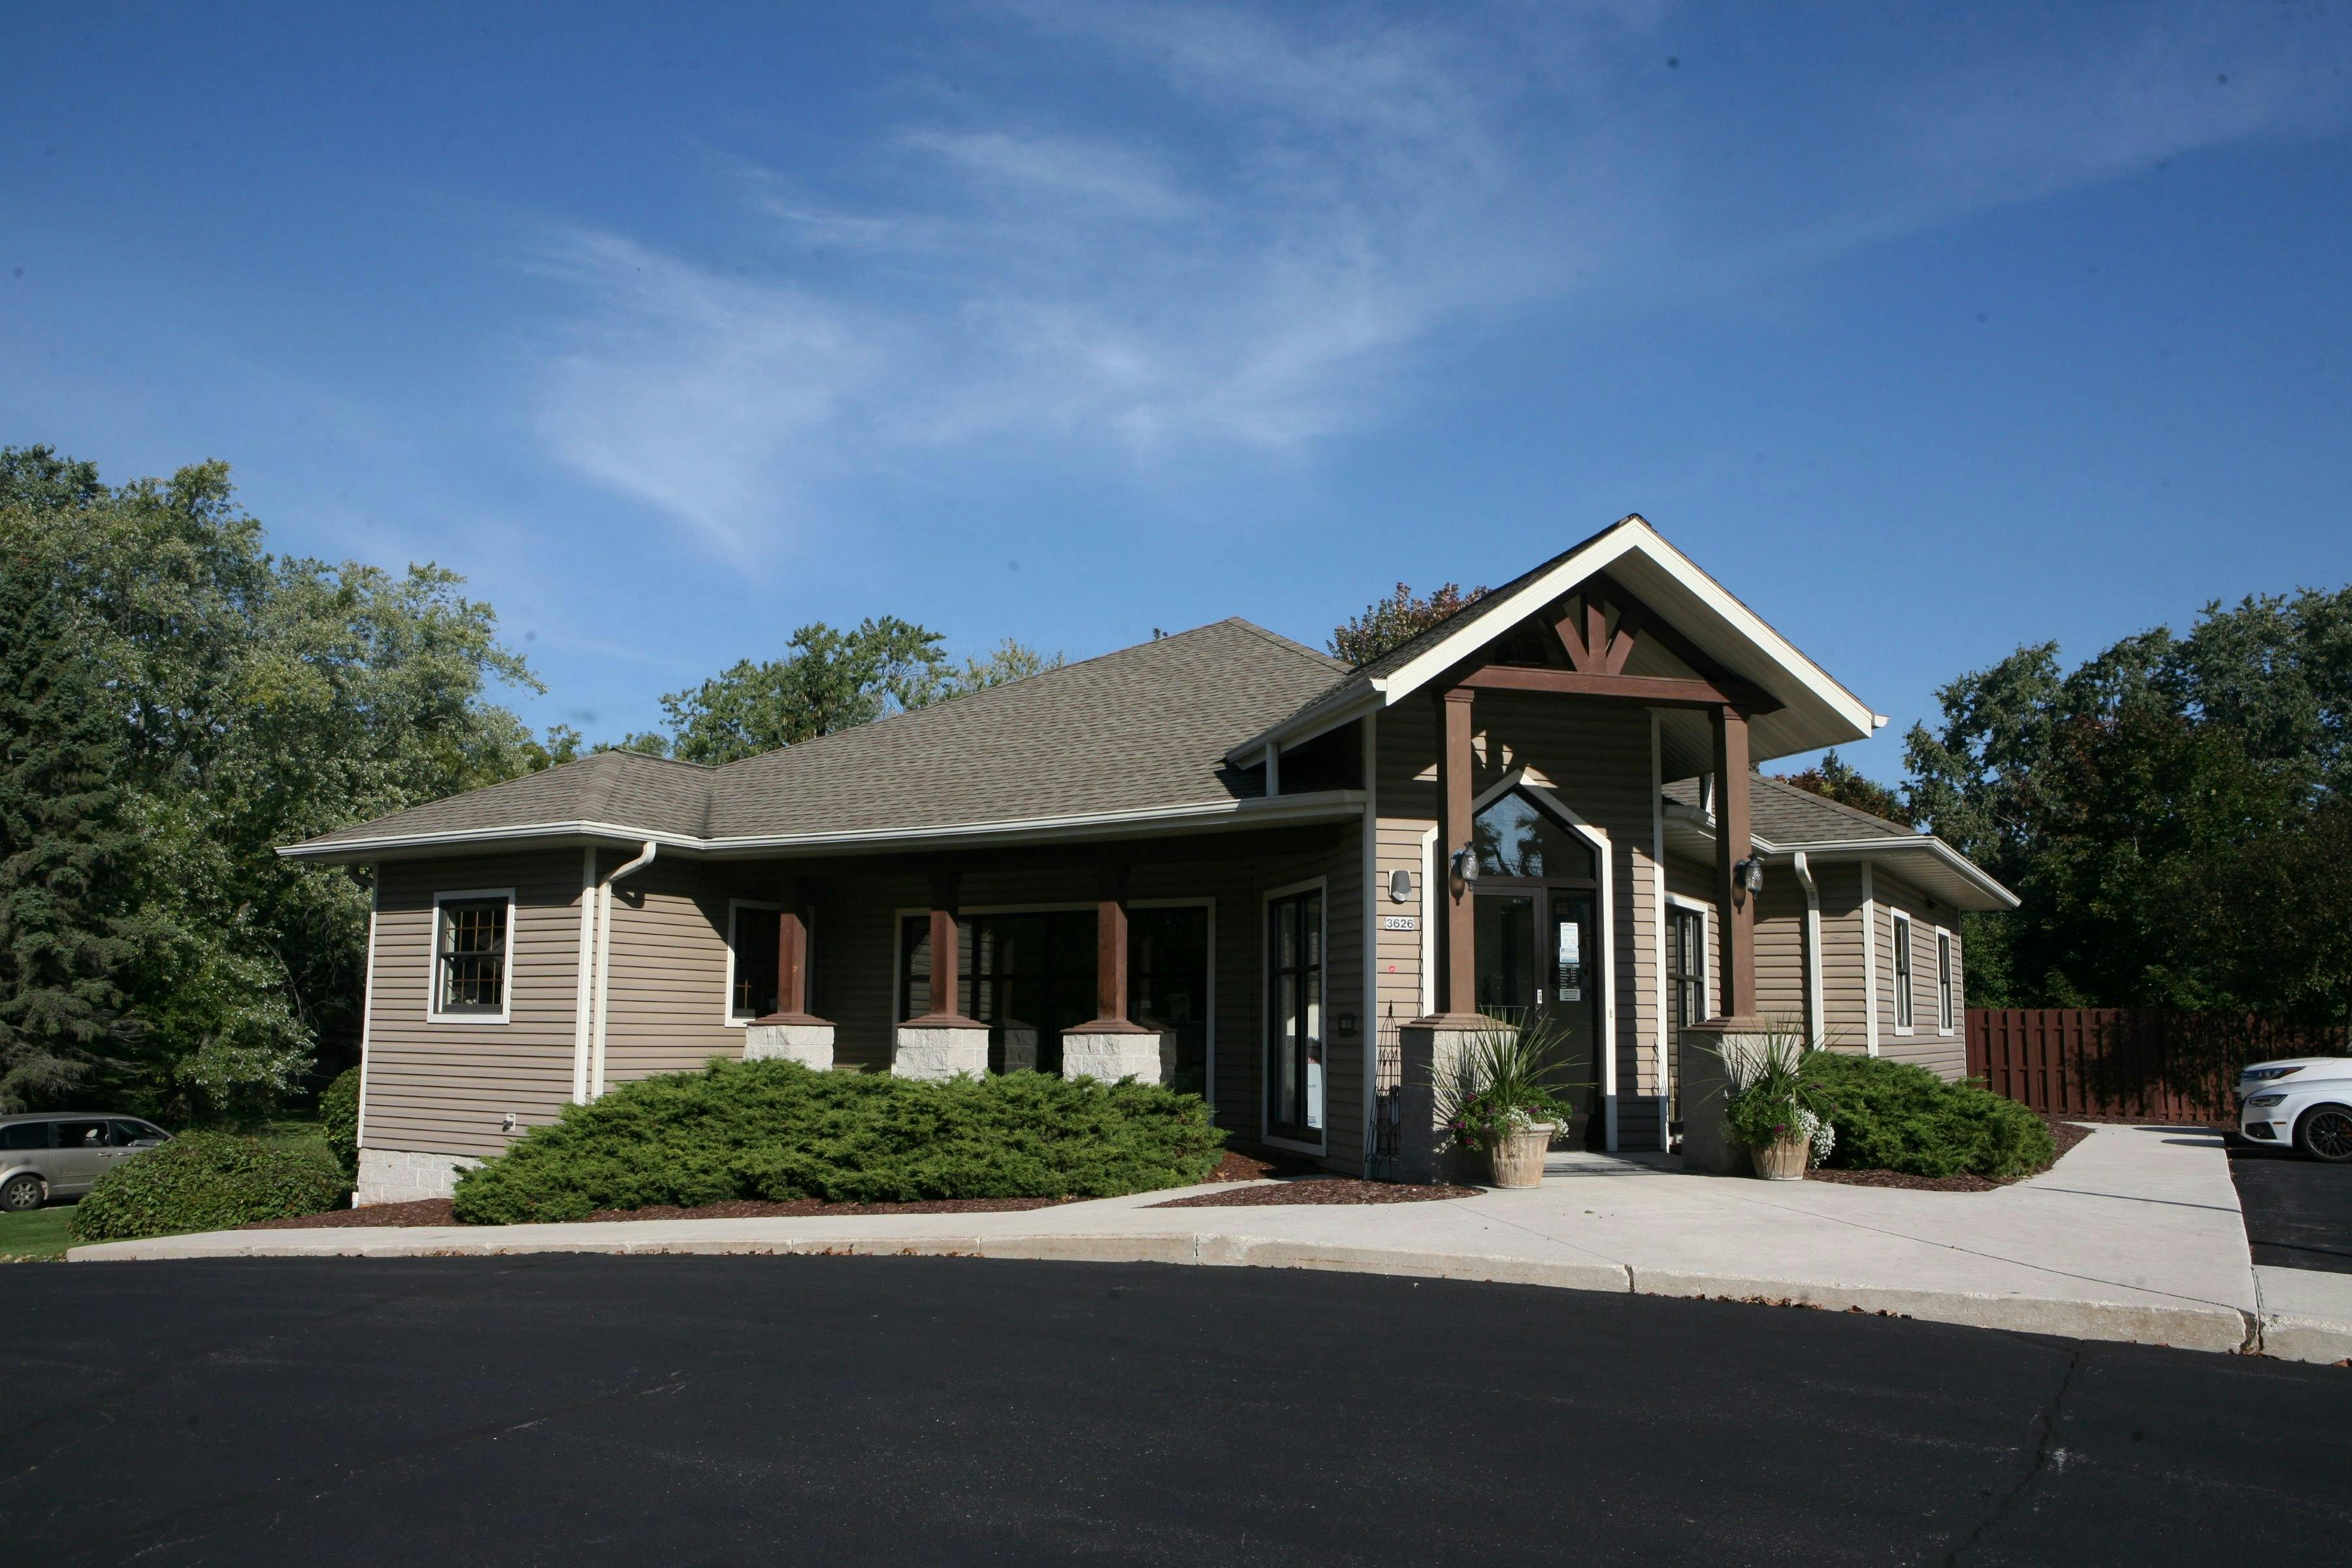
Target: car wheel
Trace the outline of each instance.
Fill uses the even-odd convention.
[[[26,1212],[41,1208],[46,1199],[45,1184],[39,1176],[26,1173],[15,1177],[0,1187],[0,1210],[14,1213]]]
[[[2329,1163],[2352,1163],[2352,1108],[2326,1103],[2308,1111],[2300,1119],[2295,1131],[2296,1146],[2307,1156]]]

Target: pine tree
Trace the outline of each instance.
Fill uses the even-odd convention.
[[[108,1059],[109,1049],[131,1035],[116,975],[132,954],[119,921],[121,868],[135,846],[123,817],[116,712],[90,652],[92,628],[54,585],[26,536],[12,528],[0,545],[0,1110],[58,1102]]]

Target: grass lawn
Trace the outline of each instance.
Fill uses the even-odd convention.
[[[61,1204],[22,1214],[0,1214],[0,1263],[60,1259],[69,1245],[68,1226],[74,1206]]]

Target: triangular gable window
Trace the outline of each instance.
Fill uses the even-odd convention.
[[[1578,835],[1555,820],[1523,792],[1514,789],[1496,798],[1476,816],[1475,828],[1479,873],[1484,877],[1591,882],[1595,879],[1595,857],[1591,847]]]

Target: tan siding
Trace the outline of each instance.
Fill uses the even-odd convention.
[[[1765,1018],[1784,1023],[1801,1032],[1810,1032],[1806,993],[1805,902],[1803,891],[1791,868],[1775,866],[1767,872],[1763,890],[1757,896],[1756,955],[1758,1012]]]
[[[381,868],[366,1077],[365,1142],[372,1148],[480,1156],[499,1152],[509,1140],[500,1124],[510,1110],[524,1128],[552,1120],[570,1099],[572,1083],[581,860],[578,850],[390,864]],[[510,887],[517,894],[509,933],[514,954],[509,1022],[432,1022],[427,1019],[435,893]]]
[[[1959,1006],[1964,999],[1957,996],[1953,1032],[1938,1030],[1936,984],[1936,928],[1957,926],[1957,915],[1879,868],[1873,870],[1877,908],[1874,947],[1879,968],[1880,1054],[1890,1058],[1909,1061],[1954,1080],[1966,1073],[1966,1051]],[[1914,1002],[1912,1031],[1907,1035],[1895,1034],[1893,952],[1897,912],[1910,916]]]
[[[1830,1048],[1857,1052],[1866,1049],[1864,945],[1860,920],[1862,878],[1859,867],[1852,865],[1816,866],[1813,871],[1821,903],[1824,1017],[1822,1034]]]
[[[659,1073],[694,1069],[713,1057],[741,1058],[745,1032],[726,1022],[730,905],[732,899],[774,899],[775,882],[751,868],[660,859],[613,887],[605,1034],[605,1087]]]

